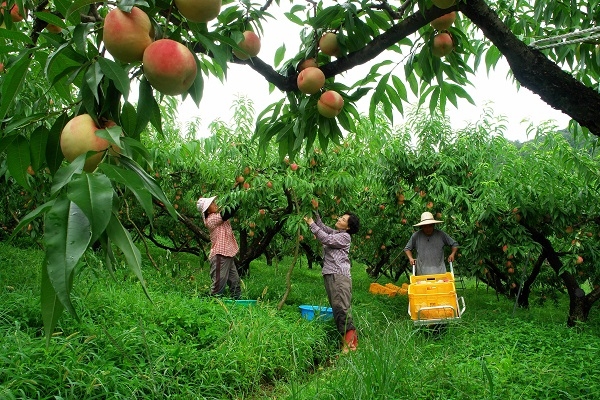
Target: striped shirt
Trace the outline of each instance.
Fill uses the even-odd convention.
[[[224,222],[220,213],[211,213],[205,218],[204,222],[208,229],[209,229],[211,242],[211,249],[209,259],[210,259],[216,255],[220,255],[228,257],[234,257],[237,253],[239,249],[237,242],[234,236],[232,228],[229,220],[225,221]]]
[[[333,274],[340,274],[351,278],[350,269],[351,266],[349,258],[349,252],[351,241],[351,235],[345,231],[339,231],[327,226],[323,223],[318,215],[316,215],[313,224],[310,225],[310,229],[316,237],[323,245],[323,264],[322,275]]]

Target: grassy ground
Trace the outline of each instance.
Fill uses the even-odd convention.
[[[74,296],[80,322],[65,314],[61,319],[59,329],[47,349],[42,334],[38,295],[42,254],[37,250],[0,245],[0,399],[172,398],[177,399],[570,399],[595,399],[600,390],[599,355],[600,317],[597,306],[592,310],[591,321],[577,330],[565,327],[567,305],[565,300],[528,310],[514,309],[513,302],[469,281],[463,293],[468,308],[461,320],[439,334],[414,326],[407,313],[407,296],[388,297],[369,293],[370,279],[359,265],[353,268],[353,311],[360,335],[359,351],[346,356],[338,354],[338,338],[332,324],[300,319],[299,304],[327,305],[319,269],[308,270],[305,263],[296,266],[292,278],[292,291],[281,311],[275,308],[285,290],[285,276],[291,260],[287,259],[272,267],[258,261],[251,266],[251,276],[244,279],[244,298],[260,299],[258,307],[241,307],[205,297],[208,290],[208,266],[201,266],[194,257],[153,252],[160,271],[147,264],[144,273],[153,303],[145,298],[138,282],[124,269],[117,271],[117,281],[111,280],[93,255],[88,255],[76,281]]]

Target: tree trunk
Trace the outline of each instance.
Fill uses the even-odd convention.
[[[546,254],[542,251],[535,264],[534,264],[531,272],[527,278],[523,283],[517,302],[518,306],[524,308],[529,308],[529,298],[531,291],[531,287],[534,283],[539,275],[543,263],[546,258]]]
[[[322,266],[322,264],[323,260],[321,256],[317,255],[308,244],[301,242],[300,245],[302,248],[306,256],[308,265],[308,269],[312,269],[313,267],[313,263],[317,263]]]
[[[550,265],[557,275],[563,282],[567,290],[569,297],[569,314],[567,320],[567,325],[571,327],[575,326],[579,322],[585,322],[588,320],[589,312],[593,304],[598,300],[598,296],[594,296],[594,291],[587,296],[580,287],[576,279],[571,273],[567,272],[560,273],[563,266],[558,253],[554,249],[550,241],[541,233],[524,223],[521,224],[532,234],[532,239],[541,245],[548,261]]]

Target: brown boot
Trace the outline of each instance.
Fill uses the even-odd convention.
[[[344,345],[342,350],[345,354],[348,350],[355,351],[357,350],[358,340],[356,332],[354,329],[347,331],[344,338]]]

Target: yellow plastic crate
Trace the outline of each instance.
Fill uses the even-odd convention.
[[[454,275],[450,272],[440,274],[420,275],[410,275],[410,284],[419,283],[436,283],[440,281],[445,282],[454,282]]]
[[[390,288],[382,285],[378,283],[374,282],[375,283],[371,283],[369,288],[369,292],[373,294],[381,294],[393,297],[397,294],[397,291]]]
[[[409,285],[408,293],[409,303],[409,310],[412,320],[422,319],[420,320],[438,319],[455,318],[460,317],[459,313],[458,302],[454,282],[422,282]],[[423,308],[434,307],[445,306],[445,308],[425,309],[418,313]]]
[[[393,284],[391,283],[386,283],[384,286],[389,289],[400,295],[406,295],[408,290],[408,286],[410,286],[406,283],[403,283],[401,287]]]

